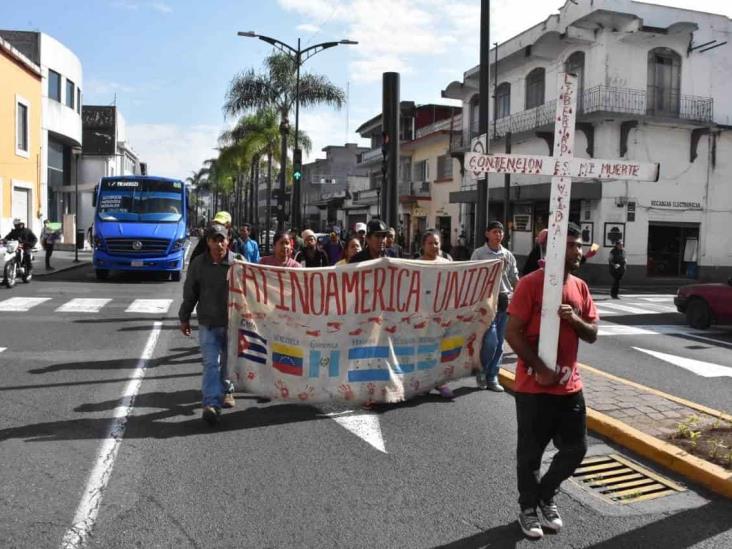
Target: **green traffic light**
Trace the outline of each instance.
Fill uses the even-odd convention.
[[[300,180],[302,176],[301,172],[294,172],[293,174],[293,178],[297,181],[299,181]]]

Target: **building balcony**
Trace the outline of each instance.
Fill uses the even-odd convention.
[[[414,199],[419,198],[429,198],[431,195],[431,183],[428,181],[422,181],[418,182],[412,181],[401,181],[398,185],[398,193],[401,198],[410,198]]]
[[[416,135],[415,139],[419,139],[428,135],[442,131],[462,132],[462,114],[459,114],[453,117],[438,121],[416,130]]]
[[[683,95],[667,90],[657,90],[649,95],[648,91],[613,87],[602,85],[585,90],[579,99],[578,112],[578,122],[585,116],[596,114],[618,114],[630,117],[651,117],[661,119],[681,120],[696,123],[710,123],[713,118],[713,98]],[[556,99],[539,106],[499,119],[489,125],[489,133],[493,139],[503,137],[509,132],[516,134],[553,126],[556,107]]]
[[[361,153],[357,155],[357,165],[365,165],[370,164],[381,161],[383,157],[382,149],[380,145],[368,151]]]

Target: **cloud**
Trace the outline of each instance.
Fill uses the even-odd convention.
[[[142,2],[131,0],[116,0],[110,3],[112,7],[134,11],[141,9],[150,9],[165,14],[171,13],[173,10],[171,6],[164,2],[154,1],[156,2]]]
[[[112,95],[115,93],[134,93],[139,90],[133,86],[119,83],[115,81],[107,81],[94,78],[89,78],[84,80],[84,88],[83,92],[86,97]]]
[[[297,25],[296,29],[299,31],[306,33],[315,33],[320,32],[321,28],[317,26],[312,24],[299,24],[301,25]]]
[[[201,168],[204,160],[218,156],[215,148],[217,144],[217,138],[223,127],[207,125],[182,126],[175,124],[128,124],[126,129],[129,143],[138,154],[141,162],[147,162],[150,174],[184,179],[192,172]]]

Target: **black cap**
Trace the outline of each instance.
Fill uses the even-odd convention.
[[[489,231],[495,229],[499,229],[504,232],[504,227],[502,223],[499,221],[490,221],[487,226],[486,231]]]
[[[213,223],[206,231],[206,239],[214,239],[220,236],[225,237],[223,238],[228,238],[228,232],[225,226],[217,223]]]
[[[374,234],[384,234],[384,235],[388,233],[388,228],[382,220],[378,219],[373,219],[367,223],[367,236]]]

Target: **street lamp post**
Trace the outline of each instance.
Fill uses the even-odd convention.
[[[346,39],[338,41],[324,42],[301,49],[301,41],[298,37],[297,49],[277,39],[255,33],[251,31],[246,32],[240,31],[238,36],[257,38],[270,44],[290,57],[295,64],[296,68],[295,118],[295,124],[294,149],[298,149],[299,113],[300,78],[300,66],[308,59],[323,50],[340,45],[355,45],[359,42]],[[292,210],[291,214],[293,227],[300,229],[301,221],[301,182],[293,181]],[[280,199],[284,201],[284,192]]]

